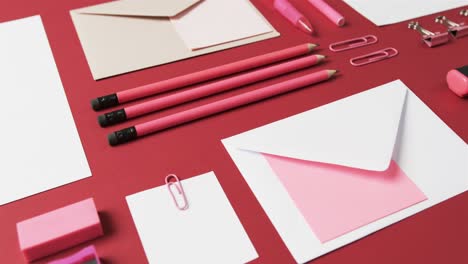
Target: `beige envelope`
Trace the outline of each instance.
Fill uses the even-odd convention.
[[[95,80],[154,66],[209,53],[279,36],[272,26],[272,32],[193,51],[187,48],[170,21],[170,18],[189,8],[197,8],[197,4],[201,0],[120,0],[70,11],[71,15],[93,76]]]

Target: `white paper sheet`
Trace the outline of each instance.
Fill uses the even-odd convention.
[[[187,11],[171,19],[176,30],[184,41],[188,48],[195,50],[246,38],[259,35],[270,32],[273,30],[261,15],[256,11],[254,6],[247,0],[204,0]]]
[[[414,94],[401,81],[397,80],[358,94],[240,134],[223,140],[224,145],[293,256],[298,263],[304,263],[350,243],[443,201],[468,190],[468,145],[459,137]],[[331,150],[337,151],[341,145],[341,151],[369,152],[368,144],[373,144],[375,138],[395,142],[392,153],[392,157],[388,157],[384,147],[380,158],[392,158],[426,196],[426,200],[370,223],[329,241],[322,243],[309,225],[284,186],[262,153],[272,154],[296,159],[313,161],[319,153],[315,153],[318,135],[331,145],[338,141],[339,146],[330,146]],[[390,132],[379,130],[387,122],[394,123],[394,118],[388,118],[392,115],[401,116],[395,137],[383,137],[371,134]],[[338,137],[348,138],[348,134],[355,135],[358,131],[367,136],[367,143],[365,137],[356,137],[363,147],[344,144]],[[323,133],[322,128],[335,128],[330,122],[342,128],[337,132],[332,130],[328,135]],[[342,163],[341,157],[334,156],[335,161],[327,160],[333,164]],[[326,150],[322,149],[322,155],[327,155]],[[402,92],[407,95],[403,97],[399,96]],[[365,109],[372,114],[365,114]],[[370,168],[376,169],[369,163]]]
[[[41,19],[38,15],[31,17],[0,24],[0,88],[2,92],[0,107],[0,119],[2,123],[0,133],[0,205],[4,204],[66,184],[90,176],[91,174],[69,107]]]
[[[166,264],[202,263],[211,264],[223,263],[230,264],[246,263],[258,257],[256,252],[213,172],[205,174],[181,181],[190,207],[183,211],[177,209],[166,185],[144,191],[127,197],[127,202],[145,251],[149,263]]]
[[[468,0],[343,0],[349,5],[368,19],[378,26],[381,26],[396,23],[407,20],[435,13],[463,6],[468,4]]]

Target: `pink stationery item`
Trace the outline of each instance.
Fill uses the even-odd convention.
[[[377,37],[373,35],[366,35],[366,36],[355,38],[333,43],[329,45],[329,49],[334,52],[338,52],[357,48],[369,45],[374,44],[378,41]]]
[[[172,174],[171,174],[167,176],[166,175],[165,181],[169,192],[177,208],[182,211],[188,209],[189,205],[186,197],[185,192],[179,179],[176,175]],[[175,194],[172,185],[176,189],[176,193]]]
[[[91,245],[70,256],[57,260],[52,261],[47,263],[48,264],[101,264],[99,257],[97,254],[95,247]]]
[[[102,127],[106,127],[112,125],[153,112],[172,107],[201,98],[227,91],[261,81],[279,76],[288,73],[313,66],[321,62],[326,57],[321,55],[311,55],[305,57],[245,73],[241,74],[215,82],[210,83],[177,93],[153,99],[145,102],[106,113],[98,117],[98,122]]]
[[[468,65],[465,65],[465,66],[455,69],[449,71],[446,78],[449,87],[454,93],[460,97],[468,97]]]
[[[131,101],[173,90],[215,79],[238,73],[293,58],[311,53],[317,45],[310,43],[305,43],[296,46],[256,56],[242,60],[203,70],[157,82],[107,95],[96,98],[91,101],[92,108],[97,111],[105,109]]]
[[[447,32],[439,33],[441,32],[432,32],[424,28],[417,22],[412,21],[408,23],[408,28],[414,30],[418,32],[422,35],[422,39],[425,44],[429,47],[434,47],[445,44],[449,41],[449,33]]]
[[[285,0],[274,0],[274,8],[295,26],[307,34],[311,34],[314,32],[313,28],[307,18],[294,7],[289,1]]]
[[[384,217],[427,199],[423,192],[410,180],[393,160],[387,170],[380,172],[357,169],[336,165],[263,154],[266,159],[311,228],[322,243],[324,243]]]
[[[308,0],[309,2],[331,21],[338,26],[342,27],[345,23],[345,18],[333,8],[323,0]]]
[[[108,141],[111,146],[119,145],[139,138],[154,133],[193,121],[239,107],[299,89],[311,85],[328,80],[338,71],[335,70],[322,70],[317,72],[282,82],[256,90],[248,92],[225,99],[180,112],[150,121],[138,124],[112,133],[108,135]]]
[[[386,48],[381,50],[364,55],[350,59],[350,61],[351,65],[356,66],[362,66],[379,61],[391,58],[397,55],[398,55],[398,51],[394,48]]]
[[[27,261],[32,261],[57,252],[103,235],[103,230],[100,221],[93,199],[89,198],[80,202],[60,208],[42,215],[17,223],[17,229],[20,247]]]

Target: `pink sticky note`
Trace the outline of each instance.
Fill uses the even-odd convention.
[[[322,243],[326,242],[363,226],[384,217],[427,199],[423,192],[410,180],[393,160],[386,171],[380,172],[369,171],[315,162],[294,159],[264,154],[271,167],[284,186],[313,231]]]

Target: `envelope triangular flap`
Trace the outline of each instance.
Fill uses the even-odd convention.
[[[176,15],[203,0],[121,0],[119,1],[114,1],[85,8],[77,10],[77,12],[89,14],[114,15],[130,16],[153,17],[171,17]]]
[[[374,171],[383,171],[387,169],[390,163],[398,132],[400,120],[408,88],[399,80],[387,84],[299,114],[244,133],[228,142],[239,149],[299,159]]]

